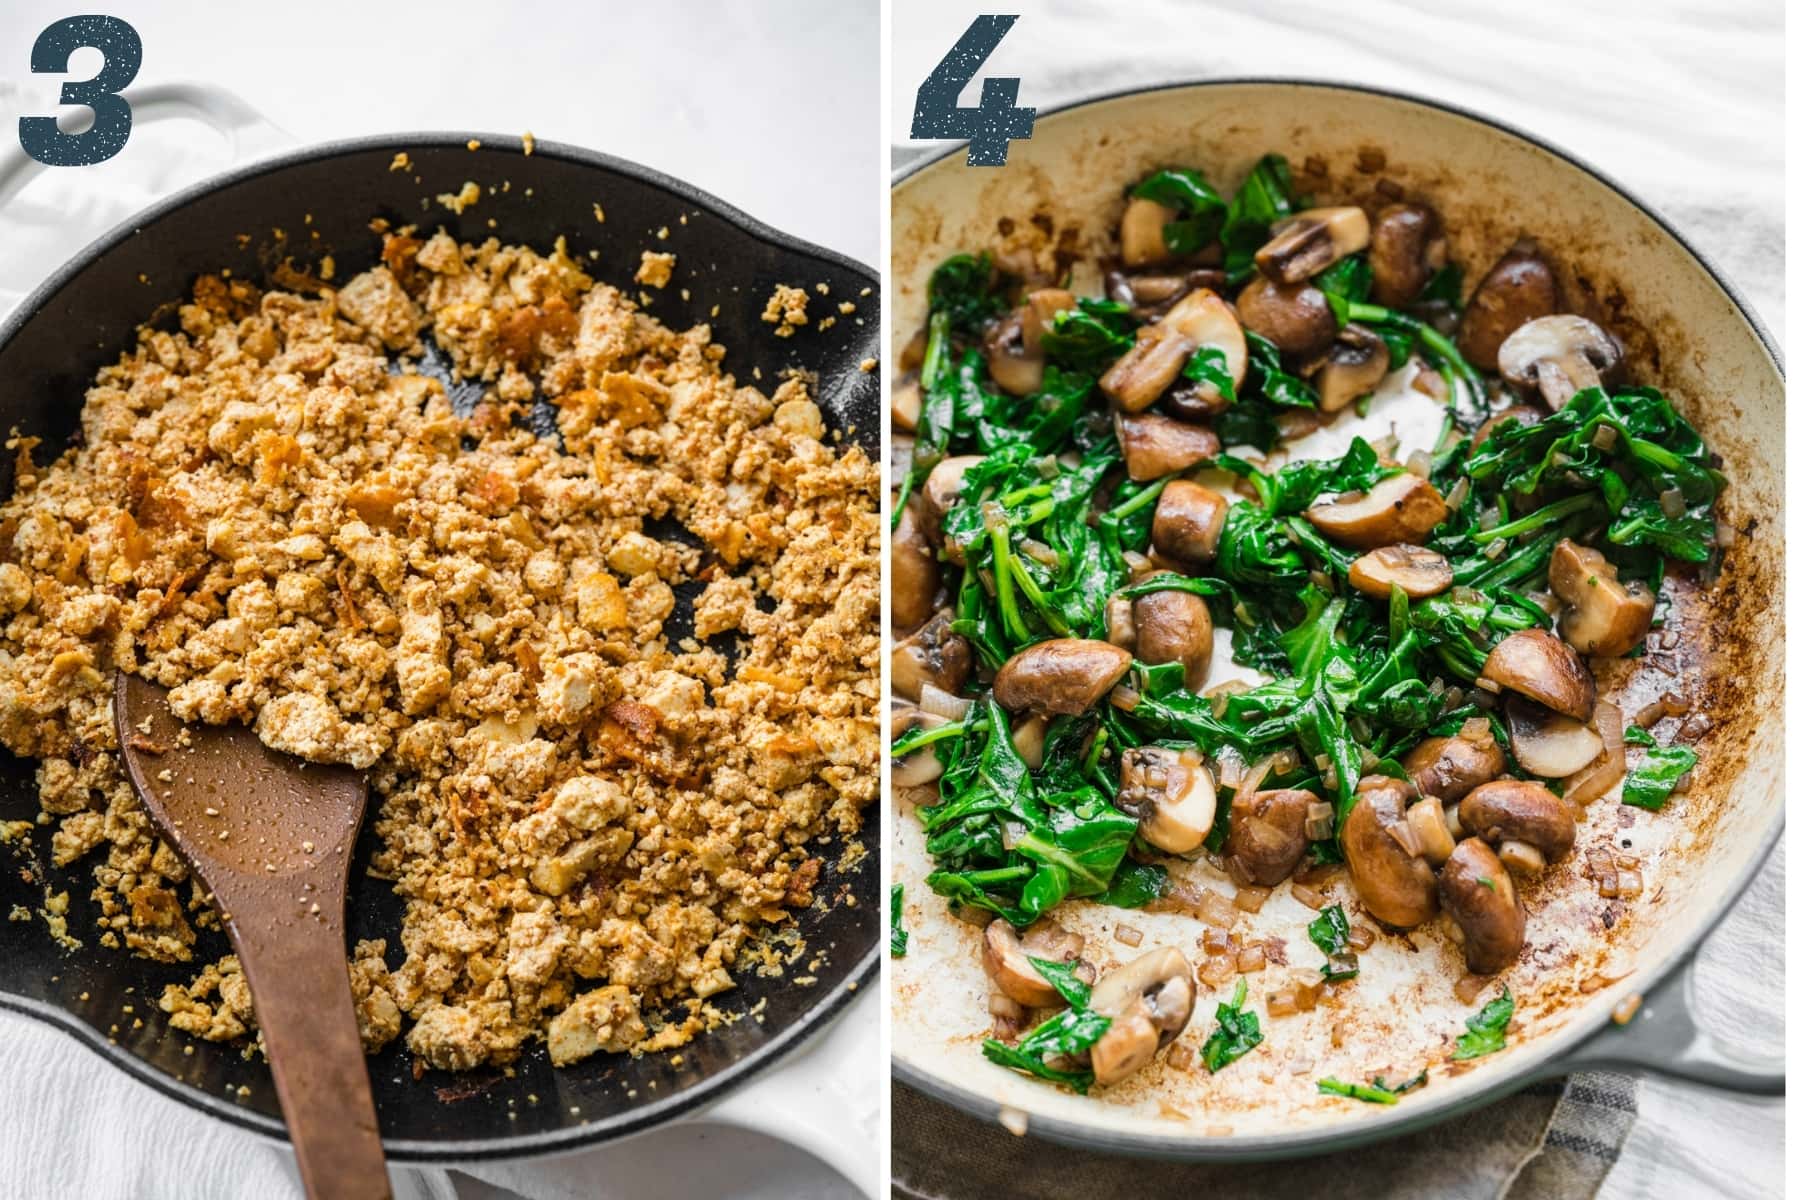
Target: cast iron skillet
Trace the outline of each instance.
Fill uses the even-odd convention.
[[[814,372],[827,425],[878,456],[881,412],[878,378],[858,366],[878,353],[879,276],[864,265],[782,234],[685,183],[603,154],[539,141],[528,156],[517,138],[467,132],[386,135],[307,148],[250,165],[166,198],[89,246],[28,297],[0,329],[0,427],[45,438],[40,464],[66,447],[95,371],[130,345],[137,325],[154,317],[167,323],[197,274],[222,270],[261,282],[287,256],[302,269],[331,254],[340,284],[373,263],[381,241],[368,226],[377,216],[478,242],[491,235],[547,251],[559,235],[595,277],[637,293],[630,279],[645,248],[677,252],[675,276],[648,310],[674,329],[709,320],[731,371],[747,382],[759,368],[766,388],[788,367]],[[880,869],[873,859],[841,872],[839,839],[823,850],[818,903],[797,916],[808,945],[823,953],[811,987],[746,973],[719,1006],[734,1013],[766,1008],[668,1055],[603,1055],[554,1072],[540,1044],[527,1052],[509,1077],[498,1071],[415,1074],[402,1037],[368,1062],[387,1155],[401,1161],[511,1157],[568,1149],[640,1131],[702,1106],[771,1064],[827,1022],[879,970]],[[0,908],[42,906],[46,889],[70,893],[69,929],[86,944],[72,953],[55,946],[41,921],[0,922],[0,1004],[65,1029],[125,1071],[191,1107],[266,1135],[285,1137],[269,1073],[237,1048],[173,1034],[155,1003],[166,983],[184,982],[229,948],[221,934],[201,932],[192,963],[168,966],[95,945],[90,860],[60,871],[48,865],[48,830],[40,831],[28,859],[10,859],[0,874]],[[852,298],[867,317],[777,340],[759,315],[775,284],[829,285],[831,302]],[[365,868],[378,839],[365,827],[351,876],[349,938],[387,938],[389,964],[398,965],[401,902]],[[38,811],[32,762],[0,754],[0,820],[33,819]],[[484,186],[479,203],[455,215],[430,198],[458,191],[468,179]],[[684,636],[696,587],[683,586],[668,635]],[[880,847],[879,805],[869,806],[865,843]],[[11,455],[0,461],[0,496],[13,490]],[[400,150],[411,156],[409,170],[388,169]],[[658,536],[683,536],[671,522]]]

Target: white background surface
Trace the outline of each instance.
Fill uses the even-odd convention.
[[[300,142],[402,130],[463,129],[567,141],[637,161],[693,183],[775,227],[874,264],[886,181],[879,117],[879,12],[874,0],[807,0],[774,5],[662,1],[650,5],[320,2],[274,5],[8,0],[0,9],[0,142],[11,144],[19,114],[52,114],[60,79],[28,74],[29,47],[43,26],[76,12],[105,12],[131,22],[146,46],[138,86],[198,79],[230,88]],[[199,1117],[118,1074],[65,1036],[8,1013],[0,1016],[0,1197],[101,1200],[281,1198],[300,1195],[288,1152]],[[599,1197],[839,1198],[852,1194],[842,1177],[784,1143],[741,1130],[691,1124],[536,1166],[483,1169],[503,1189],[449,1172],[395,1172],[400,1196],[452,1200]],[[95,167],[46,173],[0,215],[0,291],[24,292],[93,236],[150,199],[227,166],[228,147],[193,123],[141,127],[118,158]],[[869,1122],[885,1091],[872,1031],[867,1036]],[[93,74],[99,54],[87,50],[71,64],[74,79]],[[872,996],[850,1014],[872,1030],[877,1014]]]
[[[915,0],[896,5],[890,120],[897,161],[920,145],[906,142],[916,88],[978,12],[1008,11],[1021,17],[979,74],[1021,77],[1019,104],[1047,109],[1085,96],[1173,80],[1228,76],[1304,76],[1384,86],[1448,101],[1514,124],[1590,162],[1657,209],[1735,284],[1778,337],[1785,327],[1783,13],[1778,0],[1518,0],[1502,5],[1422,0],[1345,5],[1341,0],[1274,0],[1251,4],[1140,0],[1128,5],[1027,0],[1007,5]],[[1645,1196],[1758,1198],[1782,1195],[1784,1103],[1750,1102],[1650,1078],[1639,1089],[1640,1118],[1600,1195],[1606,1200]],[[1736,1045],[1778,1055],[1783,1042],[1783,849],[1778,847],[1766,871],[1702,953],[1701,1015]],[[963,104],[978,102],[979,83],[966,90]]]

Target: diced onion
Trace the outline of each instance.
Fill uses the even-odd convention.
[[[922,711],[953,721],[960,720],[974,703],[971,699],[957,697],[927,681],[921,688],[919,706]]]
[[[1330,804],[1322,802],[1314,802],[1308,806],[1304,832],[1309,841],[1320,841],[1328,839],[1332,834],[1335,826],[1333,809]]]
[[[1326,898],[1323,894],[1305,885],[1296,883],[1291,887],[1292,894],[1295,899],[1315,911],[1321,910],[1325,906]]]
[[[1430,454],[1421,449],[1412,452],[1406,460],[1405,467],[1408,472],[1421,479],[1429,479],[1431,474],[1432,462]]]
[[[1243,911],[1253,913],[1260,912],[1272,892],[1270,888],[1253,885],[1239,887],[1233,898],[1233,905]]]
[[[1115,686],[1110,694],[1111,704],[1125,712],[1131,712],[1136,708],[1140,700],[1140,694],[1133,689],[1122,686]]]
[[[1299,1011],[1296,993],[1293,988],[1285,988],[1268,995],[1267,1010],[1270,1018],[1291,1015]]]
[[[1465,974],[1454,987],[1453,992],[1458,1001],[1465,1005],[1471,1005],[1487,986],[1491,977],[1471,974]]]
[[[1234,956],[1217,955],[1206,958],[1199,969],[1199,977],[1210,986],[1215,988],[1221,986],[1237,974]]]
[[[1197,909],[1200,919],[1209,925],[1227,929],[1237,920],[1237,911],[1231,900],[1227,899],[1221,892],[1208,888],[1203,888]]]
[[[1324,988],[1324,981],[1322,977],[1317,979],[1297,984],[1295,990],[1296,1000],[1300,1011],[1312,1011],[1316,1006]]]
[[[1266,949],[1259,944],[1245,948],[1238,953],[1236,960],[1237,971],[1241,974],[1257,972],[1263,970],[1266,964]]]
[[[1137,927],[1121,923],[1115,927],[1114,934],[1116,940],[1128,946],[1135,947],[1139,946],[1143,939],[1143,932]]]
[[[1616,442],[1618,430],[1610,424],[1603,423],[1596,427],[1591,440],[1593,445],[1602,450],[1610,450]]]
[[[1660,493],[1658,498],[1661,509],[1666,516],[1672,519],[1677,519],[1685,515],[1687,511],[1687,506],[1684,495],[1679,487],[1672,487]]]
[[[1471,485],[1468,476],[1460,476],[1444,500],[1448,508],[1453,511],[1459,511],[1467,500],[1471,490]]]
[[[1366,950],[1374,943],[1375,937],[1374,931],[1363,925],[1354,925],[1351,929],[1346,942],[1352,949],[1360,952]]]

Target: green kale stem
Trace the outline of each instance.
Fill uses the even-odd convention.
[[[1008,564],[1015,581],[1033,607],[1053,632],[1060,636],[1067,636],[1070,632],[1070,626],[1043,594],[1037,582],[1017,559],[1008,554]]]
[[[921,727],[911,730],[893,743],[892,752],[896,758],[938,741],[985,729],[985,723],[977,722],[972,724],[967,718],[929,728]]]
[[[1592,493],[1580,493],[1549,504],[1525,516],[1486,530],[1478,530],[1470,535],[1472,542],[1483,544],[1535,530],[1570,515],[1590,510],[1598,498]]]
[[[1106,514],[1120,524],[1145,505],[1155,500],[1166,486],[1176,476],[1172,474],[1162,478],[1113,508]]]
[[[1416,337],[1451,377],[1451,382],[1467,392],[1467,399],[1471,407],[1485,410],[1485,389],[1481,375],[1458,351],[1452,340],[1431,325],[1407,314],[1367,302],[1351,301],[1344,305],[1346,320],[1375,325],[1385,324],[1405,329]]]
[[[987,531],[993,554],[995,585],[1003,626],[1009,638],[1017,645],[1027,644],[1034,640],[1020,613],[1013,587],[1014,573],[1009,527],[1006,519],[995,519],[988,527]]]

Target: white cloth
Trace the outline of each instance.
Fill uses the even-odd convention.
[[[907,141],[916,88],[977,13],[1002,8],[1021,17],[977,76],[1020,76],[1019,104],[1047,109],[1087,96],[1167,81],[1229,76],[1311,77],[1389,87],[1452,102],[1519,126],[1589,161],[1653,206],[1736,284],[1771,331],[1785,330],[1784,254],[1783,9],[1778,0],[1582,0],[1517,0],[1505,5],[1415,0],[1345,6],[1340,0],[1264,0],[1257,4],[1138,0],[1128,6],[1049,0],[983,7],[951,0],[915,0],[895,8],[890,131],[897,165],[919,154],[921,144]],[[1638,1089],[1639,1117],[1599,1195],[1605,1200],[1640,1196],[1762,1198],[1782,1194],[1784,1103],[1743,1100],[1650,1077]],[[1746,1032],[1735,1044],[1762,1050],[1783,1046],[1785,848],[1778,846],[1767,868],[1702,953],[1697,992],[1712,1029]],[[977,102],[979,83],[966,90],[961,103]]]
[[[196,79],[233,90],[274,125],[247,130],[243,152],[390,130],[469,129],[568,141],[646,164],[701,187],[778,228],[873,264],[879,255],[878,16],[873,1],[802,0],[773,15],[760,8],[665,0],[653,6],[528,6],[400,0],[374,12],[349,0],[313,0],[298,21],[291,9],[241,5],[230,12],[171,1],[102,6],[133,24],[146,48],[138,88]],[[121,1074],[62,1034],[23,1017],[0,1012],[0,1200],[228,1200],[300,1197],[290,1151],[194,1113]],[[842,1200],[855,1194],[844,1178],[794,1146],[740,1128],[688,1121],[616,1145],[554,1159],[442,1170],[394,1169],[398,1200],[571,1200],[594,1197]],[[44,172],[0,212],[0,313],[93,237],[153,199],[230,166],[232,147],[192,122],[140,123],[121,156],[95,167]],[[63,0],[19,0],[0,11],[0,141],[10,145],[17,114],[53,112],[61,77],[29,75],[26,51],[40,30],[73,11]],[[876,1132],[885,1091],[875,1033],[879,1001],[871,994],[843,1018],[862,1025],[869,1086],[846,1098],[845,1129]],[[73,79],[91,74],[99,58],[86,50],[72,63]]]

